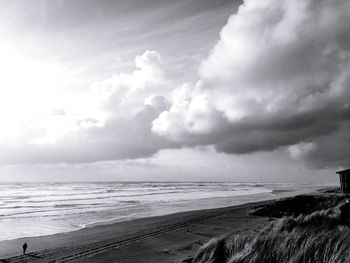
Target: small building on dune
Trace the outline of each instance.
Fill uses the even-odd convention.
[[[340,181],[341,191],[342,189],[343,193],[350,193],[350,169],[346,169],[346,170],[335,172],[339,175]]]

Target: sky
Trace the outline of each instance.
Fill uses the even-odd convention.
[[[350,167],[350,28],[350,2],[346,0],[217,0],[117,0],[49,0],[0,0],[0,144],[0,181],[213,181],[337,183],[335,171]]]

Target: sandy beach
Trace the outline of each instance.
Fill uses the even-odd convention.
[[[106,225],[91,227],[71,232],[39,237],[27,238],[0,242],[0,248],[1,262],[128,262],[181,262],[189,258],[193,257],[198,248],[213,237],[221,236],[230,233],[243,233],[247,235],[253,235],[272,220],[266,217],[250,216],[249,212],[255,207],[272,201],[259,202],[224,208],[177,213],[164,216],[146,218]],[[29,245],[27,255],[21,255],[22,245],[25,241]]]
[[[17,1],[1,1],[0,22],[0,263],[53,262],[102,263],[350,263],[350,26],[350,0],[177,0],[53,0]]]

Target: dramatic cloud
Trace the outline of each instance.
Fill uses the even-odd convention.
[[[307,143],[302,143],[289,147],[289,150],[292,158],[305,161],[312,166],[318,168],[322,168],[339,167],[348,168],[350,161],[350,127],[348,122],[339,128],[336,132],[332,133],[327,136],[316,138],[311,142]]]
[[[161,57],[156,51],[147,51],[141,56],[137,56],[135,60],[137,68],[133,73],[116,75],[109,79],[94,83],[88,92],[75,100],[64,109],[57,110],[50,114],[38,116],[23,126],[22,137],[13,142],[3,142],[0,157],[1,163],[48,163],[63,162],[70,163],[145,157],[153,154],[162,148],[169,148],[174,144],[150,131],[152,122],[162,111],[167,110],[168,103],[162,95],[166,95],[170,89],[169,82],[166,78],[161,66]]]
[[[350,81],[350,31],[348,25],[350,21],[350,2],[346,0],[329,1],[301,0],[284,0],[252,1],[246,0],[236,14],[231,16],[227,24],[221,32],[220,39],[207,58],[200,66],[200,80],[195,84],[187,84],[175,90],[172,94],[172,105],[170,109],[162,113],[153,123],[152,131],[187,145],[214,144],[217,150],[229,153],[245,153],[274,150],[283,146],[291,146],[289,151],[294,158],[309,157],[315,164],[343,166],[348,165],[350,160],[349,153]],[[332,155],[337,161],[331,161],[328,155]]]
[[[163,149],[213,145],[217,151],[232,154],[243,154],[261,151],[272,151],[287,152],[292,159],[304,160],[317,167],[346,166],[350,163],[350,31],[350,2],[346,0],[246,0],[230,18],[220,34],[220,38],[205,60],[200,63],[197,76],[180,64],[182,77],[178,79],[179,73],[172,72],[170,80],[160,56],[157,51],[147,51],[135,59],[136,69],[130,73],[122,73],[101,81],[94,82],[88,92],[80,93],[69,97],[62,107],[56,107],[45,113],[35,113],[35,118],[28,118],[18,126],[22,134],[13,141],[3,140],[1,144],[0,159],[2,163],[19,163],[90,162],[104,160],[147,157]],[[179,85],[186,74],[192,74],[186,83]],[[176,52],[182,49],[176,47]]]

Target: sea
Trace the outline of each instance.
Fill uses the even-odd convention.
[[[218,182],[103,182],[99,183],[22,183],[0,184],[0,240],[8,240],[26,237],[40,236],[71,231],[102,224],[107,224],[139,218],[162,215],[185,211],[215,208],[238,205],[253,202],[284,197],[306,192],[310,192],[322,186],[305,184],[277,183],[248,183]]]

